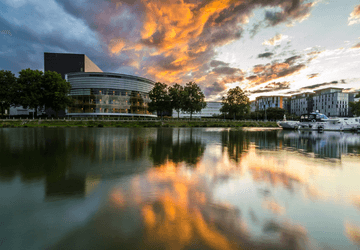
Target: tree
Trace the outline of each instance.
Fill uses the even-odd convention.
[[[356,102],[349,102],[349,107],[351,108],[351,112],[356,116],[360,116],[360,101]]]
[[[43,107],[43,91],[42,87],[43,77],[43,72],[38,70],[32,70],[28,68],[20,71],[18,79],[19,89],[19,99],[18,104],[22,105],[25,108],[31,108],[35,109],[35,115],[37,115],[37,111],[39,107]]]
[[[153,112],[156,111],[161,114],[161,117],[163,117],[164,112],[169,110],[171,108],[170,105],[170,98],[168,94],[168,90],[167,85],[163,83],[157,82],[154,87],[149,93],[149,97],[152,101],[148,104],[148,108],[149,112]]]
[[[240,87],[236,87],[229,90],[228,89],[227,95],[226,97],[222,97],[222,106],[220,110],[223,113],[227,112],[231,115],[233,115],[235,121],[236,115],[244,116],[243,115],[249,112],[250,106],[250,101],[249,99]]]
[[[192,114],[195,112],[199,112],[204,108],[206,107],[205,96],[198,85],[194,82],[191,82],[187,83],[183,90],[182,95],[183,104],[182,106],[182,110],[190,113],[190,119],[192,119]]]
[[[8,71],[0,70],[0,101],[1,115],[3,116],[4,111],[5,107],[8,107],[15,104],[14,102],[16,94],[16,88],[17,80],[14,74],[10,71]]]
[[[58,115],[58,111],[63,110],[68,106],[72,104],[72,100],[69,94],[71,87],[70,83],[63,79],[59,73],[51,71],[46,71],[43,76],[43,80],[41,86],[43,91],[41,103],[43,105],[47,108],[53,109],[56,113],[56,118]]]
[[[179,115],[181,108],[182,110],[183,102],[183,96],[182,92],[184,91],[184,88],[180,85],[176,83],[172,86],[169,87],[169,96],[171,101],[171,105],[172,109],[176,110],[178,114],[178,118],[179,120]]]
[[[284,117],[286,111],[283,109],[276,107],[271,107],[266,110],[267,114],[267,119],[272,120],[282,120]]]

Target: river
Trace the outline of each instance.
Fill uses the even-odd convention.
[[[224,128],[1,128],[0,136],[0,249],[215,249],[358,249],[360,243],[360,134],[336,132],[306,132],[259,128],[236,129]]]

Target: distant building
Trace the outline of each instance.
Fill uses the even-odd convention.
[[[302,114],[310,112],[312,112],[313,108],[313,101],[312,96],[313,98],[313,93],[303,93],[299,94],[291,96],[290,103],[290,113],[299,116]]]
[[[313,111],[318,110],[319,112],[329,116],[344,117],[349,116],[349,105],[348,107],[349,99],[349,93],[342,92],[343,88],[338,88],[330,87],[332,88],[327,88],[314,91],[315,93],[313,98],[314,100],[314,106]]]
[[[201,112],[192,114],[192,117],[196,118],[205,117],[203,118],[209,117],[207,118],[221,115],[220,108],[222,107],[222,103],[220,102],[208,102],[205,104],[207,104],[206,108],[202,109]],[[179,117],[181,118],[190,117],[190,113],[188,113],[180,112]],[[178,116],[178,115],[177,111],[173,110],[172,117],[177,118]]]
[[[284,109],[288,111],[289,107],[289,98],[284,96],[260,96],[256,98],[255,103],[255,107],[256,111],[259,111],[266,110],[269,108],[279,108]]]
[[[250,112],[255,112],[256,110],[256,102],[255,101],[256,100],[250,102]]]

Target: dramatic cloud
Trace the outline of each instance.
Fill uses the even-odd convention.
[[[241,71],[241,70],[237,68],[225,67],[216,67],[218,68],[214,68],[212,72],[213,72],[220,75],[232,75],[236,73]]]
[[[218,82],[214,82],[211,86],[206,87],[205,86],[204,93],[206,96],[214,95],[216,92],[216,94],[221,92],[225,90],[225,85],[217,83]]]
[[[308,79],[311,79],[316,77],[320,74],[318,73],[315,73],[307,75]]]
[[[210,63],[210,66],[213,67],[224,66],[228,66],[229,64],[230,63],[226,63],[221,61],[216,60],[212,60]]]
[[[254,65],[252,72],[254,73],[246,78],[249,81],[250,85],[249,87],[253,87],[257,85],[283,77],[292,75],[307,67],[304,63],[300,62],[301,56],[295,56],[288,58],[283,62],[275,62],[264,65]]]
[[[266,12],[265,19],[271,27],[279,24],[281,23],[285,23],[289,26],[293,25],[295,21],[300,22],[301,22],[308,18],[310,15],[311,8],[315,5],[315,2],[303,3],[306,1],[302,0],[294,0],[290,2],[288,1],[281,2],[280,6],[282,7],[282,11],[277,12],[267,11]]]
[[[16,1],[6,0],[4,5],[10,10],[0,17],[2,41],[2,49],[0,65],[3,69],[8,65],[17,70],[30,67],[39,69],[43,68],[42,56],[44,51],[66,53],[84,53],[105,71],[133,74],[169,84],[177,82],[182,84],[192,80],[200,85],[208,97],[216,97],[230,87],[238,85],[246,90],[262,84],[261,90],[277,90],[289,88],[289,79],[278,79],[294,75],[306,68],[321,51],[305,51],[300,57],[298,51],[291,47],[288,36],[279,33],[263,43],[270,50],[254,50],[254,56],[247,62],[235,53],[221,51],[223,45],[229,45],[245,37],[244,30],[248,31],[252,37],[261,29],[282,24],[288,25],[305,20],[309,15],[316,1],[296,0],[263,0],[245,1],[223,0],[106,0],[101,1],[85,0],[49,0],[48,8],[39,1]],[[273,32],[281,32],[282,25]],[[316,68],[308,72],[322,72]],[[249,26],[250,17],[255,20]],[[318,75],[312,74],[308,78],[316,77]],[[271,57],[272,63],[266,63]],[[256,44],[261,44],[262,40]]]
[[[350,13],[350,15],[348,19],[348,25],[352,25],[355,24],[360,23],[360,5],[356,5],[358,6],[355,6],[354,10]]]
[[[252,94],[268,92],[278,91],[280,90],[289,89],[290,87],[290,83],[288,82],[271,82],[264,87],[256,90],[248,91]]]
[[[268,40],[266,40],[261,44],[264,45],[272,46],[279,45],[284,39],[285,41],[288,37],[288,36],[280,34],[276,34],[276,35]]]
[[[299,21],[310,13],[312,5],[301,0],[288,0],[284,1],[270,0],[247,1],[219,0],[202,1],[198,0],[187,1],[183,0],[176,1],[162,0],[146,1],[148,0],[130,1],[119,0],[102,4],[101,12],[95,9],[85,11],[88,15],[95,16],[95,19],[87,19],[91,27],[95,27],[101,36],[103,41],[107,43],[111,55],[121,57],[125,61],[131,57],[138,61],[136,65],[140,74],[158,81],[169,82],[184,82],[194,79],[204,79],[203,76],[209,72],[209,66],[217,68],[210,71],[219,76],[235,74],[238,70],[230,67],[229,64],[219,64],[213,59],[216,55],[216,48],[228,44],[241,38],[244,26],[252,15],[253,10],[259,8],[273,8],[281,11],[283,20],[276,23]],[[217,83],[227,82],[231,79],[239,79],[240,76],[223,79],[216,79]],[[71,12],[75,14],[73,3],[64,4]],[[206,86],[206,82],[198,81],[202,86]]]
[[[259,58],[270,58],[275,54],[270,52],[264,52],[266,53],[259,54],[258,57]]]

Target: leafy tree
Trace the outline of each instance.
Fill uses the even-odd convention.
[[[160,113],[163,118],[163,114],[171,108],[170,103],[170,98],[168,94],[168,90],[167,85],[163,83],[157,82],[154,87],[149,93],[149,97],[152,101],[148,104],[148,108],[149,112],[152,112],[157,111],[158,115]]]
[[[183,102],[183,96],[182,92],[184,91],[184,88],[180,85],[176,83],[172,86],[169,87],[169,94],[171,102],[171,105],[172,109],[176,110],[178,114],[178,118],[179,120],[179,115],[181,108],[182,110]]]
[[[266,110],[267,114],[267,119],[272,120],[282,120],[284,117],[284,115],[286,111],[283,109],[276,107],[271,107]]]
[[[70,91],[71,87],[70,83],[63,79],[59,73],[51,71],[46,71],[43,76],[42,86],[43,93],[41,103],[47,108],[53,109],[56,113],[56,118],[58,115],[58,111],[63,110],[68,106],[72,104],[72,98],[68,95]]]
[[[227,96],[222,98],[222,106],[220,110],[223,113],[227,112],[231,115],[233,115],[235,121],[236,115],[244,116],[243,115],[249,112],[250,106],[250,101],[249,99],[240,87],[236,87],[231,89],[227,91]]]
[[[360,101],[356,102],[349,102],[349,106],[351,109],[352,113],[356,116],[360,116]]]
[[[35,109],[35,115],[37,115],[37,111],[39,107],[43,107],[43,91],[42,87],[43,77],[43,72],[38,70],[32,70],[28,68],[20,71],[18,79],[19,89],[19,99],[18,104],[22,105],[25,108],[31,108]]]
[[[199,112],[204,108],[206,107],[205,96],[198,85],[194,82],[191,82],[187,83],[183,90],[182,95],[183,104],[182,106],[182,110],[190,113],[190,119],[192,119],[192,114],[195,112]]]
[[[10,71],[8,71],[0,70],[0,102],[1,114],[3,115],[5,107],[8,107],[16,103],[14,103],[14,102],[16,94],[16,88],[17,80],[14,74]]]

